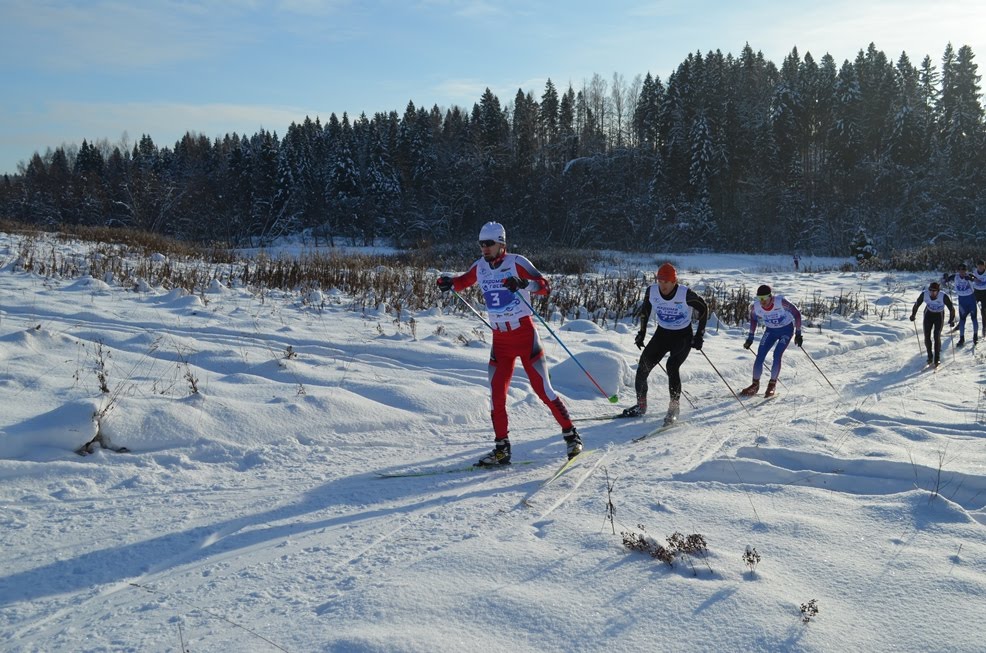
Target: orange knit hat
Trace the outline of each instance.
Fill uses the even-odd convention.
[[[676,269],[669,263],[664,263],[659,268],[656,276],[658,281],[673,282],[677,281]]]

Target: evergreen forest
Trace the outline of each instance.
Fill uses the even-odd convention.
[[[279,133],[266,131],[212,138],[190,131],[172,146],[160,146],[146,133],[131,145],[99,141],[50,148],[0,179],[0,217],[50,230],[66,225],[134,228],[189,241],[227,246],[263,246],[282,236],[303,232],[317,244],[371,244],[381,239],[416,246],[473,240],[481,224],[492,219],[506,224],[510,241],[622,250],[788,252],[843,256],[863,240],[879,252],[957,241],[986,242],[986,132],[980,82],[972,48],[947,45],[938,63],[928,55],[916,66],[904,52],[894,60],[871,44],[850,62],[792,52],[778,66],[747,45],[737,57],[717,51],[689,54],[665,80],[648,73],[628,81],[619,73],[560,88],[549,79],[539,95],[519,89],[513,98],[499,98],[488,89],[471,108],[407,105],[402,112],[305,118]]]

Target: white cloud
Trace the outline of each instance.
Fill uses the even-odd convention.
[[[98,3],[30,2],[15,0],[3,9],[4,28],[2,33],[12,51],[29,52],[33,55],[17,62],[22,66],[36,66],[55,71],[75,71],[99,69],[131,70],[171,63],[204,59],[214,55],[225,47],[224,43],[241,38],[236,32],[222,33],[217,17],[210,15],[208,7],[191,3]]]
[[[489,84],[475,79],[447,79],[433,86],[433,93],[441,97],[447,98],[449,103],[469,108],[481,98]]]

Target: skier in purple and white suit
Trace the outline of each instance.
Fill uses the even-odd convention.
[[[958,311],[959,319],[958,323],[959,339],[955,346],[961,347],[965,345],[965,332],[966,318],[971,317],[973,337],[974,344],[978,343],[978,325],[974,283],[975,277],[967,273],[967,265],[959,264],[953,279],[953,285],[959,306]]]
[[[793,336],[796,345],[800,347],[803,341],[801,328],[802,318],[799,308],[780,295],[773,295],[769,285],[762,285],[757,290],[756,301],[752,304],[750,314],[750,327],[748,337],[743,346],[747,349],[751,348],[758,322],[763,320],[765,332],[761,339],[753,368],[753,383],[741,391],[741,395],[750,396],[758,393],[765,360],[768,353],[775,344],[770,378],[764,396],[769,398],[775,394],[777,382],[781,368],[783,354]]]
[[[979,315],[982,321],[983,333],[983,337],[986,338],[986,261],[980,259],[971,273],[973,280],[974,297],[979,309]]]

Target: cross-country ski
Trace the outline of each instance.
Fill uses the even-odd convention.
[[[508,470],[516,466],[526,466],[546,462],[531,460],[515,460],[508,464],[493,466],[482,466],[473,464],[430,469],[420,469],[400,470],[392,472],[375,472],[379,478],[401,478],[435,476],[451,474],[494,472],[500,470]]]

